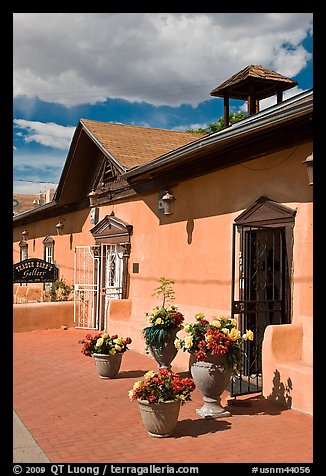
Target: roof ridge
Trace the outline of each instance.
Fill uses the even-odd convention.
[[[132,125],[128,124],[118,123],[103,121],[94,120],[90,119],[80,118],[80,121],[85,121],[106,125],[120,126],[133,128],[149,130],[151,131],[155,130],[164,132],[168,132],[192,135],[207,135],[205,134],[188,131],[180,131],[172,129],[166,129],[155,127],[149,127]]]

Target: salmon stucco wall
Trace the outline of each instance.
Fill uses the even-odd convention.
[[[13,332],[25,332],[37,330],[60,328],[61,326],[72,327],[74,319],[74,305],[73,301],[64,301],[60,302],[35,303],[19,304],[15,304],[13,307]]]
[[[133,339],[133,349],[144,353],[144,343],[141,337],[141,331],[146,325],[145,314],[162,301],[153,295],[153,291],[158,285],[161,276],[174,280],[175,302],[189,323],[197,312],[204,312],[208,320],[217,315],[231,315],[232,255],[232,231],[234,219],[261,196],[267,197],[296,211],[292,248],[293,252],[291,276],[292,287],[291,320],[302,323],[305,329],[311,329],[302,336],[307,341],[303,351],[309,356],[312,352],[312,188],[308,184],[306,169],[302,162],[312,151],[312,143],[307,143],[196,178],[182,182],[168,190],[176,197],[173,215],[165,216],[158,212],[158,192],[136,197],[126,202],[119,202],[99,208],[99,220],[114,212],[115,216],[132,225],[131,250],[128,266],[128,299],[132,302],[126,318],[117,318],[121,310],[115,309],[108,310],[107,323],[112,331],[130,335]],[[43,238],[48,233],[55,239],[54,260],[60,270],[60,275],[65,277],[69,283],[73,283],[74,246],[94,244],[93,238],[89,230],[93,227],[90,223],[89,210],[83,210],[26,226],[28,232],[29,256],[43,257]],[[15,229],[14,261],[19,261],[18,243],[21,238],[22,227]],[[174,363],[187,368],[189,355],[179,352]],[[63,236],[55,236],[55,227],[59,217],[64,224]]]

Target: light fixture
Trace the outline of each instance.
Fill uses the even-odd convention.
[[[310,154],[303,163],[304,164],[306,165],[308,174],[309,185],[313,185],[313,154]]]
[[[166,192],[161,199],[161,200],[163,204],[163,214],[165,215],[169,215],[173,214],[174,210],[174,204],[175,198],[170,192],[166,191]]]
[[[94,207],[96,204],[97,193],[93,190],[88,194],[88,195],[90,203],[90,207]]]
[[[27,241],[28,236],[28,232],[25,228],[22,232],[22,239],[23,241]]]
[[[57,235],[62,235],[62,233],[64,226],[62,222],[61,221],[60,219],[59,221],[56,225],[57,233]]]

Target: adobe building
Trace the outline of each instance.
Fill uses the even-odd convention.
[[[313,137],[312,131],[313,91],[309,90],[283,101],[282,92],[297,84],[290,79],[256,65],[250,65],[213,90],[211,95],[224,98],[225,128],[213,134],[204,135],[138,127],[79,119],[57,190],[51,202],[14,217],[14,263],[20,261],[25,247],[25,256],[43,258],[56,264],[61,277],[74,286],[74,326],[88,329],[102,329],[132,337],[134,351],[146,352],[141,330],[147,325],[145,314],[161,302],[152,295],[161,277],[174,280],[175,301],[187,322],[193,321],[195,313],[203,312],[208,319],[219,315],[232,316],[238,319],[241,328],[251,328],[256,335],[249,367],[232,392],[233,396],[258,392],[286,406],[312,415],[313,242],[313,179],[308,179],[307,168],[312,169]],[[230,98],[248,100],[248,117],[233,125],[228,125]],[[275,105],[259,112],[259,100],[274,95],[278,98]],[[188,369],[189,354],[179,351],[173,363]]]

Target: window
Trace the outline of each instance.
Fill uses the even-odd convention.
[[[28,259],[28,245],[27,241],[22,241],[19,243],[20,249],[20,261],[22,261]]]
[[[54,263],[54,240],[49,235],[43,240],[44,250],[44,260],[50,263]],[[49,290],[52,285],[51,281],[48,283],[44,283],[44,288],[45,290]]]

